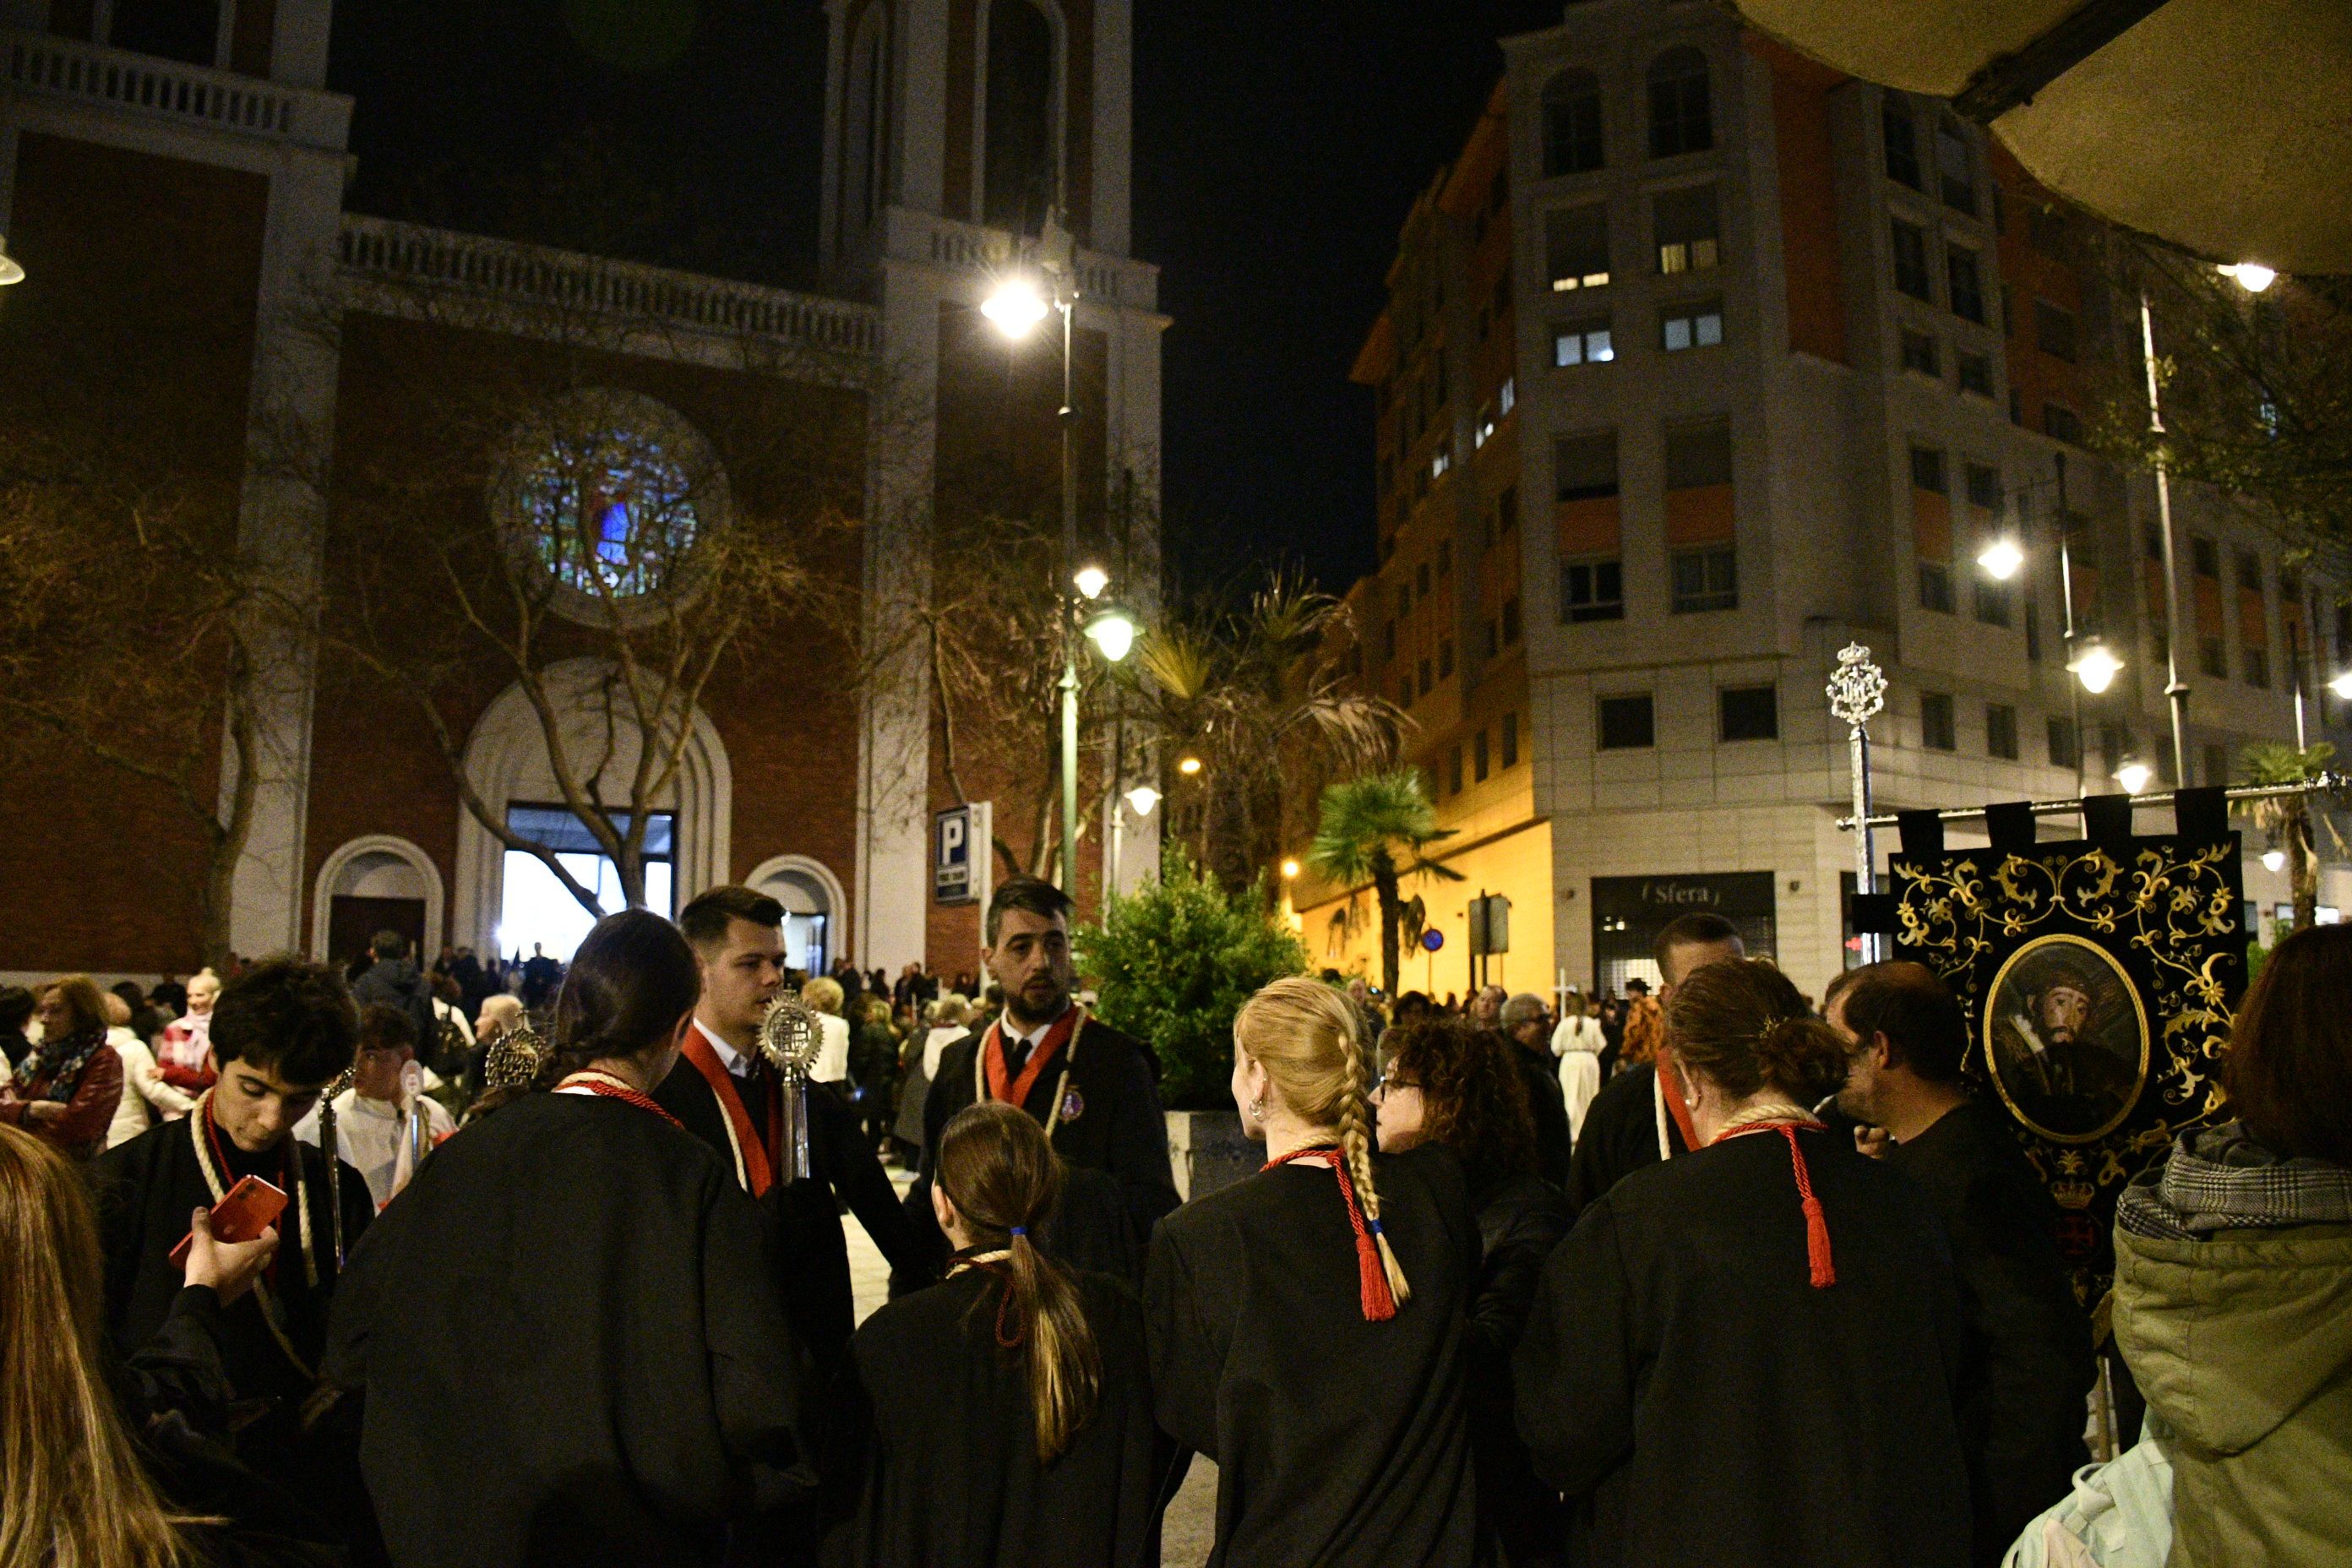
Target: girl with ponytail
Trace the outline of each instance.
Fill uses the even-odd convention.
[[[1372,1561],[1456,1565],[1480,1560],[1481,1534],[1466,1418],[1465,1305],[1480,1256],[1479,1236],[1454,1158],[1435,1143],[1391,1155],[1375,1151],[1372,1099],[1378,1069],[1357,1011],[1338,990],[1297,976],[1264,987],[1236,1017],[1233,1089],[1245,1133],[1267,1146],[1260,1173],[1192,1203],[1160,1223],[1150,1250],[1145,1298],[1153,1383],[1161,1428],[1219,1465],[1215,1565]]]
[[[1590,1205],[1547,1262],[1513,1365],[1517,1425],[1540,1478],[1590,1510],[1590,1563],[1662,1568],[1758,1568],[1784,1563],[1899,1563],[1910,1568],[1961,1568],[1971,1561],[1969,1481],[1952,1396],[1963,1353],[1959,1298],[1940,1223],[1925,1191],[1832,1133],[1807,1109],[1835,1092],[1846,1076],[1849,1047],[1768,960],[1724,960],[1692,970],[1674,986],[1664,1021],[1696,1139],[1690,1153],[1633,1172]]]
[[[994,1563],[1075,1568],[1136,1562],[1150,1539],[1159,1468],[1139,1310],[1127,1288],[1113,1279],[1055,1263],[1037,1244],[1063,1186],[1063,1167],[1040,1125],[1016,1105],[983,1100],[957,1112],[941,1132],[929,1196],[934,1216],[955,1249],[946,1282],[885,1305],[853,1338],[851,1396],[842,1401],[833,1453],[856,1503],[841,1510],[827,1560],[908,1568]]]

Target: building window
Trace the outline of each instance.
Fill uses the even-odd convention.
[[[1453,560],[1452,539],[1440,539],[1436,552],[1436,571],[1441,577],[1450,574]]]
[[[1598,702],[1598,750],[1647,749],[1654,744],[1654,700],[1648,693],[1601,698]]]
[[[1507,536],[1516,529],[1517,519],[1517,505],[1516,485],[1506,487],[1498,496],[1494,514],[1496,537]]]
[[[1516,399],[1515,378],[1507,378],[1498,392],[1497,400],[1498,415],[1507,416],[1514,410]]]
[[[2081,446],[2083,437],[2083,426],[2079,416],[2074,410],[2057,403],[2045,401],[2042,407],[2042,425],[2044,433],[2053,438],[2073,446]]]
[[[2047,300],[2036,298],[2032,306],[2036,345],[2043,353],[2070,364],[2077,360],[2075,320],[2071,312]]]
[[[2224,640],[2219,637],[2200,636],[2198,639],[2199,662],[2201,672],[2209,677],[2219,679],[2227,679],[2228,665]]]
[[[1717,346],[1723,342],[1722,302],[1717,298],[1664,307],[1660,314],[1662,345],[1668,352],[1679,352],[1694,348]]]
[[[1733,480],[1732,447],[1727,416],[1674,426],[1666,429],[1664,446],[1665,489],[1669,491],[1732,484]]]
[[[1500,726],[1500,767],[1507,769],[1515,766],[1518,761],[1518,731],[1516,712],[1507,712],[1502,717]]]
[[[1507,647],[1515,645],[1519,639],[1521,629],[1520,603],[1516,595],[1505,599],[1502,608],[1502,644]]]
[[[2011,626],[2012,617],[2011,590],[2007,584],[1991,581],[1980,577],[1975,580],[1974,601],[1976,617],[1980,623],[2004,628]]]
[[[2029,595],[2024,601],[2024,628],[2027,656],[2030,661],[2040,662],[2043,657],[2038,602]]]
[[[1994,395],[1991,363],[1989,354],[1961,352],[1956,354],[1956,364],[1959,389],[1962,393],[1974,395],[1990,400]]]
[[[1381,636],[1382,658],[1384,661],[1394,661],[1397,650],[1396,623],[1391,620],[1383,623]]]
[[[1492,617],[1487,617],[1483,624],[1483,642],[1484,657],[1490,660],[1498,655],[1500,646],[1496,621]]]
[[[1555,473],[1558,500],[1570,501],[1616,496],[1619,492],[1617,433],[1612,429],[1558,437],[1555,443]]]
[[[1927,259],[1927,236],[1918,226],[1895,218],[1891,223],[1892,257],[1895,287],[1903,293],[1922,300],[1932,302],[1933,293]]]
[[[2202,748],[2202,758],[2204,783],[2209,786],[2225,786],[2229,782],[2228,752],[2224,744],[2208,742]]]
[[[2200,535],[2191,535],[2192,569],[2197,576],[2219,581],[2221,577],[2220,552],[2218,545],[2212,539]],[[2158,540],[2160,559],[2160,533]]]
[[[2241,550],[2235,553],[2234,559],[2238,587],[2243,592],[2260,595],[2265,591],[2265,580],[2259,556],[2252,552]]]
[[[1980,266],[1977,253],[1971,248],[1950,245],[1947,249],[1948,297],[1952,311],[1966,320],[1981,324],[1985,320]]]
[[[1902,328],[1899,331],[1899,356],[1902,369],[1940,381],[1939,346],[1937,339],[1929,334]]]
[[[2028,237],[2031,247],[2039,254],[2053,259],[2064,261],[2069,259],[2066,229],[2063,215],[2052,205],[2036,205],[2028,209]]]
[[[114,0],[108,37],[100,40],[118,49],[202,67],[217,66],[220,37],[218,3],[190,4],[178,0]],[[83,6],[79,32],[89,37],[90,7]]]
[[[1947,206],[1972,216],[1977,211],[1970,145],[1966,132],[1956,121],[1945,121],[1937,125],[1937,150],[1941,198]]]
[[[1733,609],[1738,604],[1736,549],[1729,543],[1675,550],[1669,554],[1673,613],[1692,613]]]
[[[1450,679],[1454,670],[1454,644],[1450,638],[1442,639],[1439,645],[1437,675],[1440,679]]]
[[[1417,694],[1425,696],[1431,691],[1433,684],[1433,670],[1432,662],[1427,657],[1419,660],[1417,668]]]
[[[2019,755],[2019,742],[2016,708],[2008,704],[1990,703],[1986,710],[1987,750],[1990,757],[2015,761]]]
[[[1998,468],[1984,464],[1969,463],[1965,465],[1965,487],[1969,501],[1973,507],[1985,511],[1997,511],[2001,508],[2003,498],[2001,478]]]
[[[1954,611],[1950,563],[1923,559],[1917,563],[1920,604],[1924,609],[1948,614]]]
[[[1549,212],[1546,217],[1548,268],[1551,289],[1557,293],[1605,286],[1610,282],[1611,268],[1606,204],[1598,202]]]
[[[1908,106],[1889,91],[1882,100],[1882,125],[1887,176],[1915,190],[1923,189],[1915,121]]]
[[[1563,620],[1569,624],[1622,619],[1624,610],[1621,559],[1612,556],[1563,562],[1561,568],[1561,597]]]
[[[1941,613],[1952,613],[1954,605],[1949,558],[1938,559],[1922,555],[1917,563],[1919,598],[1922,608]],[[1909,460],[1912,489],[1948,497],[1948,484],[1945,455],[1940,450],[1915,447],[1910,449]]]
[[[1718,694],[1720,740],[1726,742],[1777,740],[1777,688],[1771,684],[1759,685],[1722,689]]]
[[[1665,275],[1710,268],[1718,264],[1719,251],[1717,187],[1713,183],[1661,192],[1653,198],[1653,217],[1658,271]]]
[[[1544,172],[1548,177],[1598,169],[1605,165],[1601,87],[1593,71],[1569,68],[1549,80],[1542,94],[1544,141]]]
[[[707,441],[674,410],[636,394],[590,388],[563,396],[518,427],[491,482],[490,508],[512,537],[528,546],[575,608],[614,604],[660,593],[689,566],[697,539],[730,505],[726,478]]]
[[[987,12],[983,222],[1018,233],[1034,233],[1055,195],[1058,152],[1055,134],[1056,48],[1053,28],[1043,7],[1025,3],[992,5]]]
[[[1457,743],[1451,748],[1448,758],[1447,778],[1449,795],[1459,795],[1463,787],[1463,753],[1461,746]]]
[[[1921,695],[1922,743],[1926,748],[1948,752],[1956,749],[1953,699],[1950,694],[1928,692]]]
[[[1415,591],[1420,597],[1426,600],[1431,589],[1431,564],[1425,561],[1416,566],[1415,576]]]
[[[2079,759],[2078,737],[2071,719],[2052,717],[2047,720],[2046,731],[2049,762],[2052,766],[2064,768],[2076,766]]]
[[[1686,46],[1672,49],[1658,57],[1648,68],[1649,152],[1652,158],[1664,158],[1709,149],[1712,144],[1708,69],[1705,56],[1696,49]]]
[[[1614,358],[1611,324],[1608,317],[1599,317],[1555,325],[1555,365],[1560,367],[1612,362]]]
[[[2266,689],[2271,684],[2267,647],[2250,645],[2242,649],[2243,681],[2249,686]]]
[[[1948,495],[1945,454],[1939,450],[1915,447],[1910,449],[1911,483],[1914,489],[1939,495]]]
[[[1473,762],[1475,781],[1482,783],[1487,779],[1490,770],[1487,733],[1484,729],[1479,729],[1473,737]]]

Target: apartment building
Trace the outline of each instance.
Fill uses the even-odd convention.
[[[1624,985],[1665,921],[1696,909],[1723,912],[1813,994],[1852,956],[1846,741],[1822,692],[1840,647],[1864,642],[1890,677],[1886,709],[1873,727],[1879,803],[1895,808],[2103,794],[2129,759],[2170,783],[2162,581],[2153,482],[2100,461],[2081,445],[2100,397],[2139,362],[2137,310],[2101,280],[2094,230],[1945,106],[1841,77],[1746,29],[1730,11],[1695,0],[1582,0],[1553,28],[1504,40],[1507,71],[1457,159],[1414,206],[1354,377],[1371,387],[1378,417],[1380,569],[1354,590],[1368,682],[1405,707],[1448,837],[1433,853],[1464,879],[1413,883],[1448,946],[1404,967],[1406,986],[1467,984],[1462,909],[1480,890],[1512,899],[1511,948],[1496,976],[1514,989]],[[2247,742],[2293,738],[2297,675],[2312,689],[2315,613],[2336,594],[2284,562],[2282,545],[2224,498],[2175,486],[2191,783],[2224,782]],[[1349,890],[1303,885],[1297,894],[1310,950],[1343,968],[1365,957],[1378,933],[1336,920]],[[2084,693],[2070,675],[2056,545],[2063,500],[2077,649],[2100,637],[2124,666],[2105,693]],[[2247,898],[2266,912],[2287,896],[2250,844]],[[1977,561],[1996,539],[2022,548],[2022,570],[1996,581]],[[2306,702],[2312,737],[2345,729],[2343,704]]]

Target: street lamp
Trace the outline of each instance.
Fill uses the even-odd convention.
[[[1301,865],[1297,859],[1286,858],[1280,864],[1281,874],[1286,880],[1296,879],[1301,873]]]
[[[23,282],[26,275],[21,264],[5,253],[5,236],[0,236],[0,288]]]
[[[1160,792],[1150,784],[1140,784],[1127,792],[1124,797],[1131,810],[1139,817],[1149,817],[1161,798]]]
[[[2106,691],[2124,665],[2101,639],[2093,639],[2067,668],[2076,678],[2084,690],[2095,696]]]
[[[1992,580],[2005,582],[2014,577],[2021,568],[2024,559],[2023,552],[2014,540],[2004,536],[1990,542],[1977,557],[1978,563]]]
[[[1187,754],[1181,758],[1178,763],[1178,770],[1181,774],[1189,777],[1198,774],[1202,770],[1203,764],[1197,755]]]
[[[2160,411],[2157,352],[2154,347],[2152,311],[2145,290],[2139,298],[2146,385],[2150,406],[2148,430],[2154,440],[2153,475],[2155,485],[2165,596],[2167,694],[2176,779],[2186,780],[2185,730],[2189,689],[2179,675],[2180,627],[2177,560],[2171,514],[2168,467],[2163,454],[2164,427]]]
[[[1073,581],[1082,596],[1090,601],[1099,598],[1108,584],[1108,574],[1099,565],[1091,563],[1080,568],[1074,575]]]
[[[2137,795],[2146,789],[2153,775],[2153,771],[2146,762],[2135,757],[2127,760],[2115,771],[2114,778],[2121,784],[2128,795]]]
[[[2329,684],[2330,689],[2342,700],[2352,700],[2352,670],[2347,670],[2332,679]]]
[[[1003,279],[981,306],[981,310],[1006,337],[1016,342],[1024,340],[1045,317],[1051,308],[1029,279],[1018,275]]]
[[[2261,857],[2261,863],[2267,871],[2277,873],[2284,868],[2287,858],[2284,851],[2275,847],[2265,851]]]
[[[1094,643],[1104,658],[1115,664],[1123,660],[1130,651],[1139,631],[1135,623],[1126,612],[1115,606],[1108,606],[1099,611],[1090,618],[1085,627],[1085,636]]]
[[[2255,262],[2241,262],[2221,266],[2216,269],[2222,275],[2230,278],[2249,293],[2259,295],[2267,289],[2278,276],[2273,268]]]

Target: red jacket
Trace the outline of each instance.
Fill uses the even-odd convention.
[[[23,1078],[8,1091],[14,1098],[0,1100],[0,1121],[21,1128],[80,1161],[100,1152],[125,1086],[121,1058],[110,1045],[93,1052],[82,1068],[63,1120],[46,1121],[26,1116],[30,1101],[47,1098],[51,1085],[44,1076]]]

